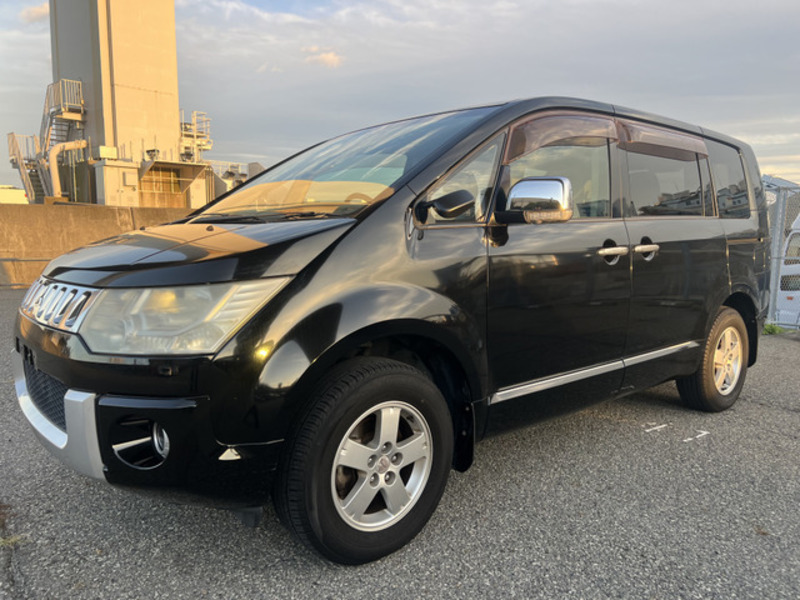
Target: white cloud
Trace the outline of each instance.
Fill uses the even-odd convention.
[[[271,63],[267,62],[259,66],[255,71],[260,74],[263,73],[278,73],[282,72],[282,68],[269,64]]]
[[[214,134],[220,150],[222,137],[248,147],[247,152],[270,154],[277,148],[297,149],[343,131],[404,116],[507,99],[543,95],[569,95],[616,103],[662,114],[756,141],[758,155],[786,154],[785,144],[800,135],[800,124],[784,117],[797,114],[796,98],[800,96],[800,47],[796,42],[796,23],[800,21],[800,4],[793,0],[764,0],[756,5],[748,0],[675,0],[657,3],[624,0],[368,0],[333,1],[304,8],[302,14],[270,11],[240,0],[180,0],[177,15],[182,104],[207,110],[214,120]],[[207,77],[223,79],[226,89],[208,93]],[[769,41],[758,40],[768,14],[782,15],[769,21]],[[253,76],[279,71],[280,77]]]
[[[26,23],[30,23],[47,20],[49,16],[49,2],[45,2],[39,5],[23,9],[19,14],[19,18]]]
[[[175,0],[181,105],[207,111],[212,119],[216,153],[283,154],[347,130],[410,115],[501,100],[542,95],[569,95],[616,103],[666,115],[755,141],[759,158],[797,153],[785,147],[797,143],[800,51],[796,31],[800,16],[800,4],[795,0],[676,0],[648,3],[635,0],[331,0],[324,2],[265,2],[261,0]],[[28,85],[25,73],[11,73],[15,61],[6,60],[0,80],[7,86]],[[263,7],[276,4],[294,9],[269,10]],[[45,57],[50,45],[45,39],[41,48]],[[49,78],[49,67],[44,66],[42,78]]]
[[[328,52],[323,52],[306,57],[305,62],[317,63],[330,68],[337,68],[342,65],[343,60],[342,56],[333,51],[326,51]]]

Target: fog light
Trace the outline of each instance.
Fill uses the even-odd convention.
[[[149,419],[132,416],[128,416],[119,420],[110,432],[110,439],[113,451],[119,460],[130,467],[142,470],[148,470],[156,468],[163,464],[170,452],[170,439],[165,429],[158,423]]]
[[[170,447],[170,443],[169,438],[166,432],[160,424],[154,422],[152,428],[152,441],[154,449],[162,459],[166,459],[169,453]]]

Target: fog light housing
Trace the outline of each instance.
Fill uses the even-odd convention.
[[[151,434],[153,446],[156,452],[162,459],[166,459],[169,453],[170,447],[170,442],[169,437],[165,429],[158,423],[154,422],[152,426],[152,434]]]
[[[115,455],[123,463],[132,468],[139,470],[150,470],[161,466],[168,457],[170,450],[170,438],[163,426],[152,420],[134,416],[128,416],[119,420],[113,429],[111,437],[111,445]]]

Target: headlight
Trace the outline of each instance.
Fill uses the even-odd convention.
[[[209,354],[218,350],[231,334],[270,299],[287,282],[289,278],[272,278],[263,280],[165,288],[128,289],[107,289],[100,294],[79,328],[79,333],[92,351],[100,353],[139,355]]]

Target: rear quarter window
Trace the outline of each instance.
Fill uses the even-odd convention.
[[[717,200],[719,214],[720,218],[750,218],[750,205],[746,179],[740,154],[735,148],[708,139],[706,143],[709,153],[709,157]]]
[[[629,186],[629,195],[630,203],[626,216],[704,216],[706,207],[703,185],[701,178],[701,163],[697,154],[685,159],[672,158],[632,152],[628,152]]]

